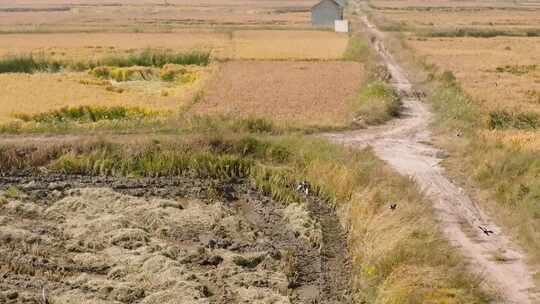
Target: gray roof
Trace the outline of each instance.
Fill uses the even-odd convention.
[[[326,1],[330,1],[334,3],[338,6],[342,8],[344,8],[346,5],[347,0],[322,0],[320,1],[312,7],[312,9],[316,7],[322,3]]]

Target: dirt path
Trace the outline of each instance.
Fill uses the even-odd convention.
[[[426,144],[430,139],[428,128],[432,115],[423,103],[415,97],[412,86],[404,72],[384,46],[383,41],[384,34],[380,31],[364,17],[363,21],[371,35],[375,38],[374,47],[391,73],[394,85],[404,96],[402,117],[393,121],[386,125],[363,130],[343,133],[327,134],[327,136],[337,142],[356,147],[372,146],[377,155],[388,163],[403,175],[412,176],[432,200],[444,234],[453,244],[460,248],[463,254],[468,258],[473,271],[483,276],[488,284],[500,293],[505,303],[536,303],[540,300],[534,291],[535,287],[531,272],[525,262],[525,256],[509,238],[467,195],[464,191],[449,180],[439,163],[444,152]],[[495,232],[488,236],[480,230],[479,225]]]

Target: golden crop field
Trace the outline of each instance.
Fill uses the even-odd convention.
[[[195,83],[181,87],[168,85],[158,81],[135,81],[127,83],[118,83],[112,86],[106,81],[101,81],[84,73],[39,73],[35,74],[0,74],[0,122],[7,122],[15,119],[14,114],[35,114],[65,107],[94,106],[110,107],[115,106],[137,107],[166,112],[175,112],[191,98],[203,83],[206,76],[202,74],[199,80]]]
[[[307,125],[328,125],[333,126],[344,125],[350,122],[352,114],[349,107],[349,101],[356,93],[364,79],[365,73],[361,64],[344,62],[283,62],[261,61],[232,61],[224,64],[219,70],[214,78],[210,80],[204,92],[204,99],[193,108],[194,112],[200,114],[222,114],[237,117],[246,117],[253,116],[270,118],[276,121]]]
[[[59,34],[10,34],[2,35],[0,41],[0,56],[31,53],[44,55],[60,59],[94,59],[118,53],[125,53],[139,49],[152,48],[163,48],[178,51],[189,51],[194,49],[205,50],[211,50],[214,57],[228,59],[340,59],[345,51],[348,41],[347,35],[324,31],[261,30],[216,31],[202,30],[185,30],[180,32],[170,33],[93,33],[83,34],[79,33]]]
[[[233,1],[219,0],[194,1],[190,0],[148,0],[140,1],[122,0],[111,3],[105,3],[95,0],[39,0],[17,0],[0,3],[0,58],[32,54],[38,57],[63,61],[85,62],[98,60],[106,57],[138,53],[147,48],[167,50],[173,52],[210,51],[214,59],[297,60],[340,60],[348,44],[348,36],[327,31],[306,30],[310,23],[309,8],[317,1],[311,0],[237,0]],[[66,71],[58,74],[39,73],[30,75],[16,74],[0,74],[0,121],[11,120],[15,113],[31,114],[69,106],[89,105],[102,106],[141,106],[161,110],[177,110],[205,81],[196,84],[193,89],[185,87],[173,88],[161,81],[129,82],[114,85],[121,88],[121,94],[109,85],[96,85],[96,80],[87,74]],[[214,68],[210,67],[205,75],[211,75]]]
[[[35,34],[10,34],[2,35],[0,41],[0,55],[21,54],[41,54],[60,59],[91,59],[119,53],[123,53],[138,49],[151,48],[163,48],[177,51],[197,49],[211,49],[224,56],[229,49],[230,41],[226,33],[204,30],[188,30],[177,33],[59,33]]]

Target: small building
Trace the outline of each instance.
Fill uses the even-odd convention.
[[[311,15],[312,25],[316,27],[323,27],[334,28],[335,24],[335,20],[343,20],[344,3],[340,2],[337,0],[322,0],[311,8]]]

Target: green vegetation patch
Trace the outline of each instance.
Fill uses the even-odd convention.
[[[444,38],[463,37],[486,38],[491,38],[499,36],[520,37],[535,37],[540,36],[540,29],[523,30],[519,29],[504,30],[502,29],[491,29],[469,28],[454,28],[452,29],[420,29],[416,31],[418,36],[425,37],[437,37]]]
[[[459,161],[466,171],[471,173],[480,189],[486,191],[497,205],[492,207],[497,210],[499,219],[509,227],[512,227],[512,231],[522,246],[528,250],[532,259],[536,264],[540,259],[540,236],[537,232],[540,228],[540,206],[539,202],[540,194],[540,159],[537,152],[506,146],[497,141],[493,142],[488,142],[480,140],[472,140],[465,150],[461,152]]]
[[[115,56],[107,57],[97,62],[98,65],[106,66],[125,67],[135,66],[158,67],[163,68],[166,64],[189,65],[207,66],[211,60],[211,53],[208,51],[200,51],[196,50],[188,52],[179,53],[163,50],[147,49],[139,53],[131,54],[127,56]]]
[[[0,73],[23,73],[46,72],[57,72],[61,70],[63,66],[61,62],[54,60],[48,59],[43,56],[22,55],[20,56],[10,56],[0,59]]]
[[[124,68],[114,67],[100,66],[92,69],[90,73],[96,77],[104,79],[112,79],[118,82],[132,81],[137,80],[152,80],[158,78],[155,71],[148,67],[130,67]]]
[[[368,42],[364,39],[360,37],[356,36],[351,36],[349,39],[346,51],[343,55],[343,60],[363,62],[371,58],[372,52]]]
[[[100,60],[94,61],[78,61],[58,60],[42,56],[27,55],[15,56],[10,56],[0,59],[0,73],[24,73],[47,72],[58,72],[63,69],[82,71],[104,66],[111,67],[118,67],[122,68],[139,66],[140,67],[156,67],[161,68],[168,64],[207,66],[211,61],[211,52],[195,50],[187,52],[174,52],[165,50],[147,49],[143,51],[127,55],[118,55],[106,57]]]
[[[175,64],[166,64],[160,71],[159,73],[161,80],[169,82],[178,82],[181,84],[187,84],[195,82],[198,78],[197,71],[193,70],[193,69],[186,66]]]
[[[534,71],[538,68],[538,65],[534,64],[530,65],[509,65],[501,66],[496,68],[495,71],[499,73],[508,73],[516,75],[524,75]]]
[[[352,108],[357,118],[356,119],[367,124],[381,124],[399,115],[401,105],[401,101],[399,95],[391,85],[381,81],[374,81],[362,87],[357,97],[352,102]]]
[[[510,113],[506,111],[497,111],[489,113],[488,125],[490,129],[511,129],[509,128],[518,129],[536,129],[540,128],[540,115],[537,113]]]
[[[48,112],[36,114],[16,114],[15,117],[26,122],[51,123],[76,122],[81,123],[87,123],[96,122],[104,120],[115,120],[138,119],[148,117],[153,117],[158,115],[161,113],[155,111],[147,110],[141,108],[135,107],[130,108],[121,106],[109,107],[83,106],[77,107],[65,107],[58,110],[53,110]]]
[[[438,75],[434,73],[430,74],[430,79],[437,81],[438,85],[434,89],[431,98],[432,104],[438,119],[438,123],[440,127],[451,130],[460,130],[468,134],[472,134],[475,128],[482,124],[482,115],[472,99],[465,93],[459,84],[454,74],[450,71],[445,71]]]

